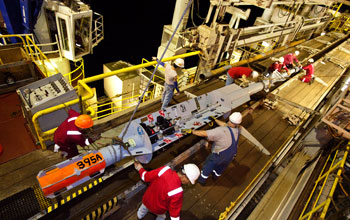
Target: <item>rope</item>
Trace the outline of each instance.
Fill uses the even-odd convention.
[[[146,87],[141,96],[138,103],[135,108],[132,115],[129,120],[125,130],[121,137],[122,141],[128,129],[135,114],[145,94],[148,89],[151,82],[158,68],[160,63],[164,56],[170,44],[171,41],[172,43],[172,40],[184,16],[188,9],[191,5],[193,0],[190,0],[178,23],[171,37],[168,42],[164,51],[160,58],[161,59],[157,59],[158,61],[156,66],[148,82]]]

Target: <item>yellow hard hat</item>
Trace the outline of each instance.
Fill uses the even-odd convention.
[[[78,116],[78,117],[75,121],[75,125],[80,128],[84,129],[89,128],[93,126],[93,122],[92,118],[88,115],[83,114],[83,115]]]

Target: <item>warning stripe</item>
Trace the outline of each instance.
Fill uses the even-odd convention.
[[[105,214],[117,205],[118,202],[117,197],[114,197],[114,198],[110,200],[103,204],[93,211],[87,215],[82,219],[86,220],[94,220],[101,219],[103,216]]]
[[[53,204],[50,206],[45,206],[47,207],[46,209],[47,213],[49,213],[56,209],[61,205],[63,205],[73,199],[90,189],[102,182],[103,180],[102,178],[98,178],[98,179],[93,181],[93,182],[88,184],[88,185],[81,188],[74,192],[70,195],[69,195],[65,198],[61,200],[57,203]],[[40,205],[40,201],[38,199],[39,203]],[[42,195],[42,192],[41,193]]]

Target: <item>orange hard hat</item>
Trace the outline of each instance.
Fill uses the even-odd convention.
[[[75,121],[75,125],[80,128],[84,129],[89,128],[93,126],[93,122],[92,118],[88,115],[83,114],[83,115],[78,116],[78,117]]]

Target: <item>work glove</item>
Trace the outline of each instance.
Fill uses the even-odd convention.
[[[143,167],[140,162],[136,161],[135,160],[134,165],[135,168],[138,172],[142,167],[143,169]]]
[[[192,129],[183,129],[182,128],[181,133],[186,134],[191,134],[192,133]]]

